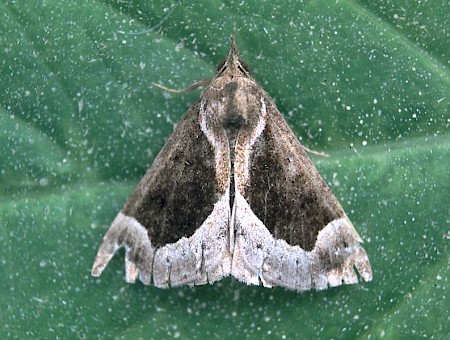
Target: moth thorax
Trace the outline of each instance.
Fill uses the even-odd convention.
[[[227,130],[234,130],[239,131],[244,124],[245,123],[245,119],[244,118],[239,112],[235,111],[230,111],[223,119],[223,127]]]

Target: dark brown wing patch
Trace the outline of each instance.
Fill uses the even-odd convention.
[[[214,153],[210,144],[200,128],[198,121],[199,103],[195,103],[182,119],[169,140],[143,178],[127,202],[123,210],[124,215],[133,217],[147,229],[152,245],[157,248],[166,244],[176,242],[182,237],[190,237],[213,210],[214,203],[224,192],[218,192],[215,175]],[[180,136],[190,136],[181,140]]]
[[[251,156],[250,184],[246,192],[246,198],[252,210],[270,231],[275,238],[283,239],[291,245],[298,245],[308,252],[314,248],[316,239],[320,230],[333,220],[342,217],[344,213],[340,205],[323,179],[318,172],[281,115],[278,117],[267,117],[278,121],[267,125],[257,141]],[[284,130],[283,132],[275,131],[271,129]],[[280,140],[284,136],[289,137]]]

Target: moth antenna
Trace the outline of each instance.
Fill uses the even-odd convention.
[[[326,158],[330,156],[327,153],[321,152],[316,151],[308,148],[302,145],[306,152],[307,151],[309,153],[319,157]]]
[[[156,87],[172,93],[184,93],[191,92],[200,87],[209,85],[212,80],[212,78],[208,78],[203,80],[202,81],[196,82],[183,89],[172,89],[159,84],[154,83],[150,83]]]

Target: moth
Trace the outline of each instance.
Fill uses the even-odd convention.
[[[269,287],[278,286],[297,291],[319,289],[358,282],[357,271],[364,282],[372,279],[371,267],[360,237],[330,189],[313,164],[302,146],[276,107],[273,101],[251,76],[245,63],[241,61],[233,36],[230,49],[224,62],[219,65],[217,73],[177,125],[173,133],[108,230],[98,251],[91,274],[98,278],[119,248],[125,247],[125,280],[133,284],[138,277],[143,283],[163,287],[212,283],[230,275],[247,284]]]

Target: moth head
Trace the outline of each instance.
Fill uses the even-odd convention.
[[[249,76],[249,69],[247,64],[243,60],[239,58],[239,52],[235,43],[234,35],[231,38],[231,46],[228,52],[227,58],[218,64],[217,72],[217,76],[227,73],[228,74],[239,76]]]
[[[239,64],[238,69],[244,74],[249,74],[250,72],[248,65],[246,62],[239,58],[238,61]],[[218,64],[217,68],[217,72],[219,73],[223,73],[226,70],[228,65],[226,65],[227,60],[223,60]]]

